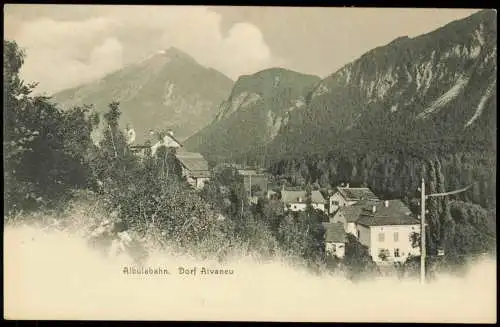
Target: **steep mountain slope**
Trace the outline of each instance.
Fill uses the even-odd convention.
[[[178,138],[183,139],[192,135],[209,123],[215,116],[218,104],[226,98],[233,85],[233,81],[214,69],[203,67],[187,54],[175,47],[158,52],[130,66],[106,76],[102,79],[86,85],[63,91],[54,95],[54,100],[66,107],[78,104],[93,104],[99,112],[106,111],[108,104],[112,101],[119,101],[122,114],[121,124],[130,123],[137,133],[136,142],[143,142],[149,130],[172,129]]]
[[[280,68],[273,68],[261,71],[253,75],[240,77],[236,83],[228,99],[219,106],[219,111],[214,121],[200,132],[187,140],[185,145],[189,150],[201,152],[212,157],[236,157],[250,151],[259,151],[276,136],[280,128],[287,123],[291,113],[304,107],[306,94],[311,91],[315,83],[320,81],[319,77],[303,74]]]
[[[496,12],[489,10],[479,12],[462,20],[456,21],[428,34],[413,38],[401,37],[387,45],[372,50],[320,82],[308,96],[306,108],[293,114],[288,124],[282,128],[267,150],[271,156],[277,153],[296,155],[314,152],[323,152],[338,148],[362,151],[379,147],[391,148],[399,145],[405,147],[416,144],[428,146],[439,145],[441,150],[456,146],[461,147],[495,146],[496,126]]]

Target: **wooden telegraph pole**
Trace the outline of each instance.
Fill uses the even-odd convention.
[[[252,180],[251,178],[252,176],[250,171],[249,178],[249,185],[250,183],[249,188],[250,199],[252,196],[252,189],[251,191],[252,185]]]
[[[420,250],[421,254],[420,261],[420,280],[421,284],[425,284],[425,278],[426,274],[425,270],[426,254],[426,243],[425,220],[425,212],[426,214],[425,203],[426,198],[425,191],[425,181],[422,177],[421,186],[421,235]]]

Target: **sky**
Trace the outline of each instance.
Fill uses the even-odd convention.
[[[115,5],[35,5],[9,4],[4,6],[4,27],[5,39],[16,41],[27,53],[21,76],[28,82],[38,82],[38,92],[49,94],[96,80],[127,65],[138,61],[154,52],[174,46],[186,51],[201,64],[218,70],[234,80],[240,76],[271,67],[281,67],[305,73],[326,77],[371,49],[384,45],[401,36],[412,37],[430,32],[452,21],[466,17],[479,9],[444,9],[348,8],[276,7],[135,6]]]

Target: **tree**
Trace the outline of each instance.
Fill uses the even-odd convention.
[[[3,110],[5,122],[4,135],[5,184],[6,212],[27,209],[31,210],[45,206],[54,206],[70,197],[72,189],[86,187],[88,177],[85,171],[88,171],[87,152],[91,144],[90,134],[93,125],[89,118],[87,107],[78,107],[66,112],[61,111],[48,97],[30,95],[37,84],[25,84],[18,75],[24,61],[24,52],[12,41],[4,41],[4,105]]]
[[[368,249],[364,246],[351,234],[347,234],[347,241],[345,247],[344,267],[345,267],[348,278],[355,281],[362,279],[362,278],[370,276],[376,273],[377,269],[376,265],[369,254]]]

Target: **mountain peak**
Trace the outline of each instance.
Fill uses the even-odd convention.
[[[194,62],[196,62],[196,60],[186,52],[178,48],[172,46],[166,49],[158,51],[158,54],[164,55],[170,59],[175,60],[175,59],[180,60],[186,60]]]
[[[161,49],[155,52],[151,53],[136,63],[139,64],[150,63],[155,62],[159,62],[163,64],[170,61],[187,63],[198,64],[194,58],[184,51],[178,48],[174,47],[170,47],[165,49]]]

